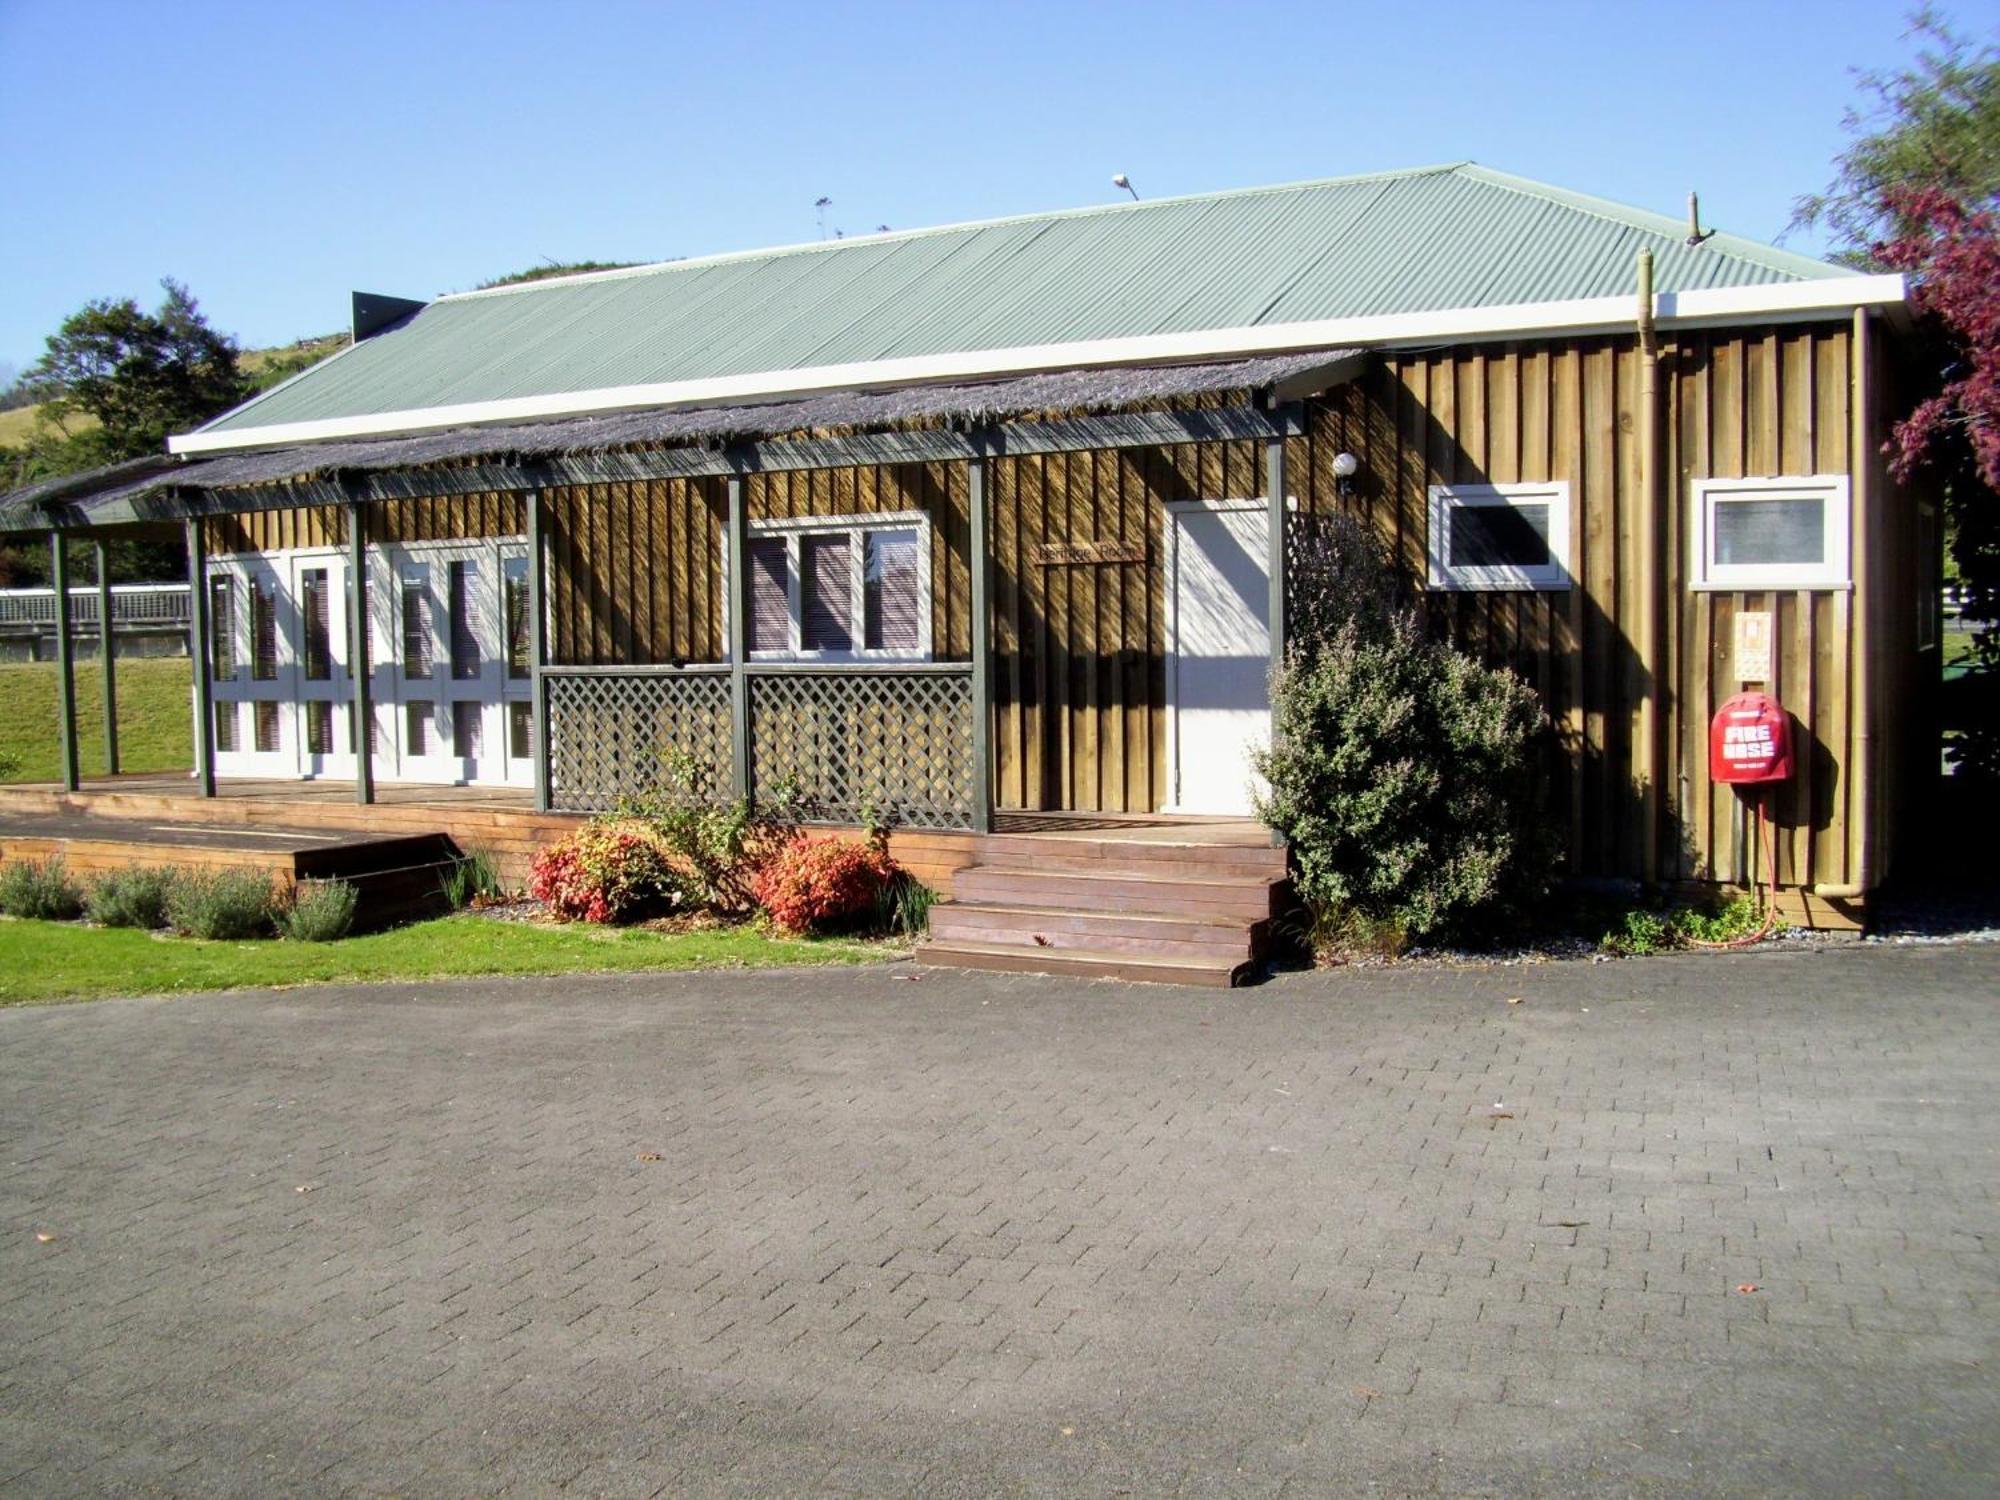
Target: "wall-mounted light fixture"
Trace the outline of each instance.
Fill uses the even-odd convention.
[[[1349,498],[1353,492],[1353,477],[1360,467],[1358,458],[1350,452],[1342,451],[1335,456],[1332,462],[1332,469],[1336,482],[1336,495],[1343,500]]]

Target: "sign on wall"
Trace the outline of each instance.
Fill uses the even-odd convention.
[[[1039,544],[1033,550],[1033,561],[1039,565],[1143,563],[1146,559],[1145,543],[1141,541],[1093,540],[1084,542]]]
[[[1738,682],[1769,682],[1773,675],[1772,614],[1766,611],[1742,611],[1734,615],[1733,658],[1731,677]]]

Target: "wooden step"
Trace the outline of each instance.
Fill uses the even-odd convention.
[[[1259,956],[1266,923],[1246,923],[1241,920],[1209,921],[1198,918],[957,902],[934,904],[929,913],[930,934],[935,941],[1009,945],[1032,949],[1092,949],[1173,957],[1250,959]]]
[[[1021,906],[1054,909],[1259,921],[1272,916],[1274,880],[1260,877],[1222,877],[1178,878],[1171,874],[1145,874],[1126,869],[1108,869],[1101,873],[1029,870],[977,865],[958,872],[954,882],[954,898],[970,904]]]
[[[980,841],[977,863],[997,868],[1060,869],[1098,872],[1110,867],[1143,870],[1163,865],[1180,874],[1212,871],[1219,874],[1281,878],[1287,874],[1286,852],[1281,846],[1207,843],[1197,839],[1144,839],[1114,836],[1007,835],[987,836]]]
[[[1247,981],[1255,969],[1245,958],[1149,957],[1136,953],[1080,948],[1053,949],[1025,948],[1011,944],[932,940],[921,945],[914,954],[917,962],[934,966],[985,969],[1216,988],[1227,988]]]

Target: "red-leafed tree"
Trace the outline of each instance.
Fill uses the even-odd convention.
[[[1950,686],[1955,734],[1947,749],[1960,771],[2000,777],[2000,45],[1958,33],[1928,6],[1911,17],[1917,52],[1912,65],[1857,75],[1868,107],[1847,112],[1851,143],[1837,160],[1837,177],[1823,193],[1799,200],[1794,224],[1832,228],[1841,260],[1864,269],[1901,271],[1911,279],[1917,327],[1914,371],[1922,383],[1893,430],[1888,452],[1898,479],[1921,479],[1942,494],[1949,544],[1947,575],[1964,589],[1974,675]]]
[[[1941,389],[1921,401],[1895,428],[1892,457],[1897,478],[1906,479],[1935,460],[1952,461],[1945,449],[1963,443],[1979,480],[1989,493],[1980,503],[1990,504],[2000,492],[2000,214],[1991,206],[1970,206],[1933,187],[1895,188],[1884,193],[1885,206],[1905,232],[1875,247],[1875,257],[1886,267],[1913,275],[1915,307],[1940,358]]]

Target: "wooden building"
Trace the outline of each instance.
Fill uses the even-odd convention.
[[[1736,797],[1708,774],[1709,717],[1740,686],[1762,686],[1789,709],[1803,753],[1775,800],[1778,875],[1795,918],[1849,924],[1890,868],[1906,781],[1924,769],[1922,682],[1935,678],[1938,529],[1931,500],[1892,484],[1880,454],[1894,404],[1904,286],[1467,165],[714,257],[412,303],[357,297],[354,346],[139,464],[10,496],[0,525],[75,535],[110,526],[182,524],[199,563],[198,777],[316,777],[350,781],[514,785],[554,812],[606,809],[656,776],[664,750],[692,757],[724,792],[798,783],[836,823],[883,816],[940,885],[1002,817],[1241,817],[1251,810],[1249,751],[1268,730],[1267,667],[1284,649],[1285,535],[1315,514],[1346,509],[1374,525],[1431,624],[1533,684],[1551,720],[1549,796],[1573,876],[1652,883],[1745,881],[1756,864]]]

